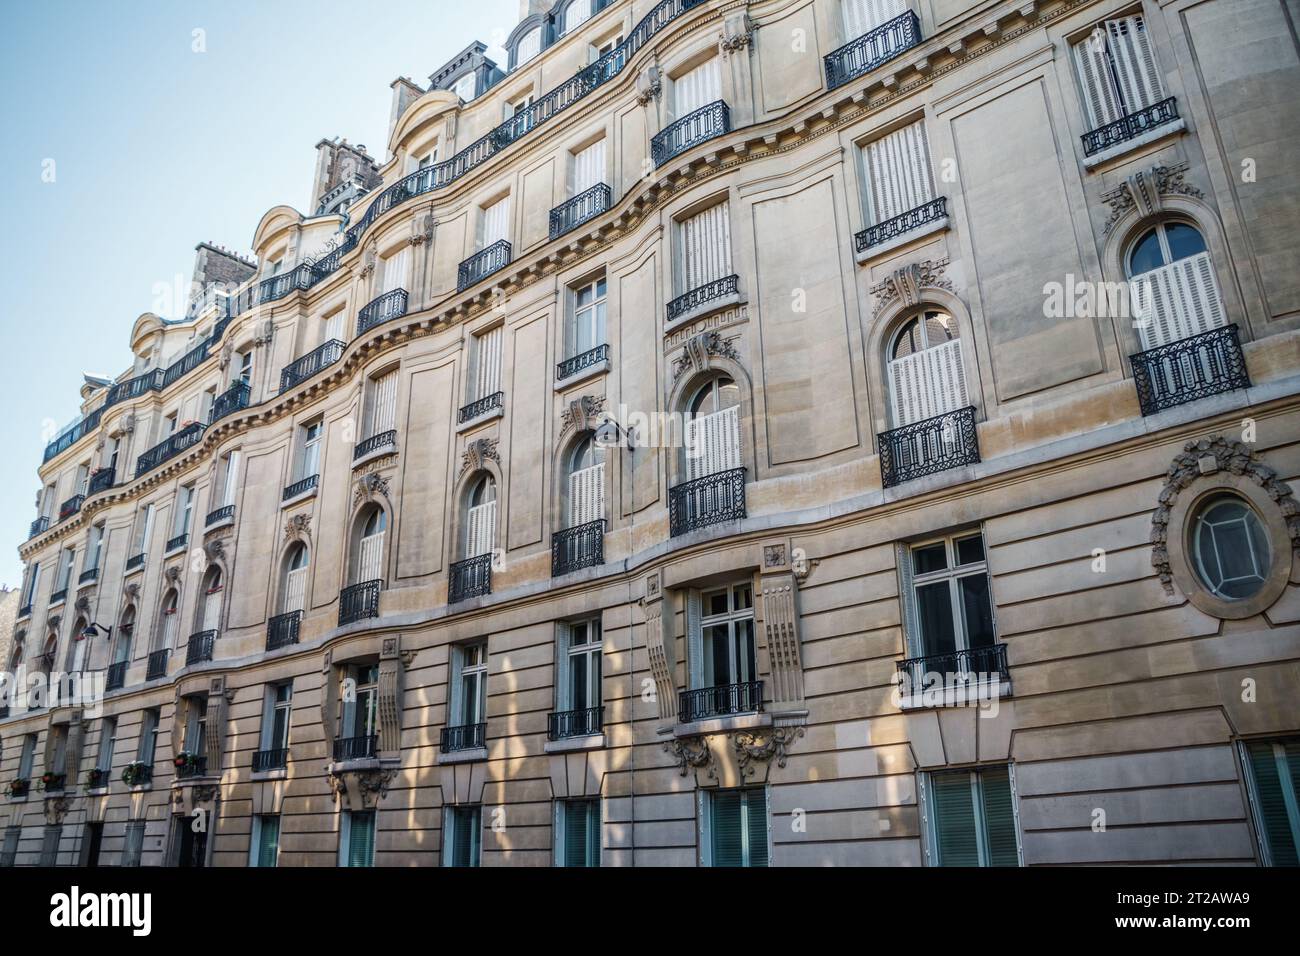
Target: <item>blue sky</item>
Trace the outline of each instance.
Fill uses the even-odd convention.
[[[16,550],[33,518],[41,450],[53,431],[77,417],[83,371],[116,375],[130,364],[128,333],[138,314],[156,308],[157,285],[190,280],[195,243],[208,240],[247,252],[259,218],[276,203],[306,208],[318,140],[343,135],[384,161],[392,79],[406,75],[425,87],[429,74],[476,38],[498,47],[518,20],[519,0],[388,0],[382,5],[307,0],[51,0],[19,4],[9,0],[0,37],[0,111],[8,170],[0,186],[8,226],[0,231],[0,324],[5,362],[0,384],[8,414],[0,417],[0,584],[19,585],[22,571]]]

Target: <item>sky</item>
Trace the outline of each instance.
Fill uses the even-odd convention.
[[[116,376],[130,367],[129,332],[140,313],[173,308],[161,290],[190,282],[196,243],[206,240],[247,253],[261,215],[277,204],[307,209],[317,141],[342,136],[385,161],[392,80],[405,75],[426,88],[429,75],[476,38],[489,45],[489,56],[504,64],[500,46],[519,18],[519,0],[386,0],[382,5],[331,0],[3,0],[5,26],[0,37],[0,156],[10,167],[0,186],[8,226],[0,230],[0,394],[8,411],[0,420],[0,585],[19,586],[23,571],[17,552],[36,514],[37,473],[45,443],[78,415],[83,372]]]

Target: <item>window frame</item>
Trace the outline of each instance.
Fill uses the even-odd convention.
[[[904,567],[900,563],[901,585],[907,589],[904,596],[905,634],[909,658],[922,658],[941,655],[946,652],[926,653],[917,596],[918,588],[944,581],[948,582],[954,629],[954,653],[972,650],[961,600],[960,580],[982,574],[987,579],[989,612],[993,634],[992,647],[998,644],[996,604],[992,594],[992,581],[988,566],[987,542],[982,527],[968,528],[920,540],[900,543],[907,559]],[[945,550],[945,568],[939,571],[916,574],[914,558],[916,550],[943,543]],[[983,557],[981,561],[964,564],[956,564],[958,542],[980,537]]]
[[[772,864],[773,841],[772,836],[772,813],[769,786],[763,785],[743,786],[731,788],[719,787],[697,790],[698,844],[697,854],[699,867],[716,867],[713,854],[714,800],[719,793],[754,792],[761,793],[765,812],[766,862],[760,867],[749,862],[753,849],[746,846],[742,851],[742,868],[769,868]],[[744,796],[742,806],[743,818],[740,826],[747,845],[750,833],[748,822],[750,797]]]
[[[949,767],[918,772],[917,796],[921,819],[923,860],[927,867],[943,867],[939,854],[939,847],[936,827],[937,815],[933,801],[932,778],[937,774],[966,773],[970,778],[979,868],[990,868],[984,810],[982,772],[1005,767],[1008,775],[1009,790],[1017,853],[1017,867],[1024,867],[1023,829],[1019,809],[1019,800],[1014,761],[1009,760],[1004,763],[992,763],[975,766]]]

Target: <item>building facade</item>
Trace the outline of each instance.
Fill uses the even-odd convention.
[[[1295,4],[1278,0],[753,0],[575,0],[526,4],[500,66],[473,43],[422,85],[396,80],[386,160],[339,140],[321,141],[308,215],[279,205],[256,226],[252,258],[202,245],[195,299],[184,321],[141,315],[130,332],[131,368],[83,388],[83,418],[46,448],[9,671],[103,678],[104,700],[12,700],[0,725],[0,864],[121,865],[994,865],[1296,862],[1300,773],[1300,513],[1290,485],[1300,470],[1300,177],[1291,157],[1300,134]]]

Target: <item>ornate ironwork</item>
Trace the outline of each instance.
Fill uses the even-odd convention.
[[[357,334],[359,335],[382,323],[406,314],[408,306],[408,294],[406,290],[398,288],[387,292],[377,297],[359,310],[357,320]]]
[[[47,530],[50,526],[50,518],[47,516],[40,516],[32,522],[29,531],[29,539]]]
[[[1006,647],[1003,643],[986,646],[959,650],[951,652],[905,659],[897,662],[897,669],[900,691],[905,696],[923,690],[927,683],[927,675],[941,675],[941,679],[957,678],[968,679],[978,675],[996,675],[1002,681],[1010,680],[1006,657]]]
[[[104,467],[95,472],[90,478],[88,485],[88,495],[92,495],[110,488],[115,484],[115,468],[111,467]]]
[[[670,324],[678,320],[684,315],[710,302],[738,293],[739,276],[734,274],[710,282],[689,291],[669,302],[666,309],[666,321]]]
[[[440,746],[442,751],[447,752],[460,751],[481,748],[485,746],[486,722],[454,726],[449,726],[442,728],[440,736]]]
[[[282,370],[279,391],[284,392],[336,362],[340,359],[346,346],[342,340],[333,339],[326,342],[308,354],[296,360]]]
[[[125,677],[128,665],[127,660],[110,664],[106,672],[106,690],[110,691],[120,689],[125,685]]]
[[[63,587],[52,592],[50,599],[50,605],[54,605],[66,601],[68,591],[67,587]]]
[[[562,381],[603,362],[607,361],[610,347],[606,344],[602,344],[573,357],[567,358],[557,363],[556,374],[557,381]]]
[[[127,559],[125,571],[129,572],[133,571],[144,566],[146,559],[146,554],[143,552],[132,556]]]
[[[300,609],[275,616],[269,619],[267,632],[266,647],[268,651],[298,643],[301,621],[304,614]]]
[[[253,756],[252,767],[253,772],[262,772],[283,769],[287,766],[288,754],[288,748],[275,748],[256,751]]]
[[[374,759],[377,753],[378,735],[365,735],[348,738],[340,738],[334,741],[332,750],[333,758],[336,762],[355,760]]]
[[[285,487],[282,494],[282,501],[287,501],[318,487],[320,475],[316,474],[302,479]]]
[[[652,159],[656,167],[700,144],[723,135],[730,131],[730,114],[728,105],[720,100],[705,105],[670,124],[652,138],[651,145]]]
[[[611,191],[608,185],[601,183],[578,194],[550,211],[549,218],[549,238],[553,240],[573,230],[598,216],[609,209],[611,202]]]
[[[499,240],[458,264],[458,292],[465,290],[508,265],[512,259],[512,246],[508,240]]]
[[[872,70],[918,44],[921,39],[919,20],[914,12],[908,11],[828,54],[824,58],[828,89],[832,90]]]
[[[165,548],[166,553],[170,554],[172,552],[178,550],[187,546],[189,537],[189,533],[183,533],[170,538],[167,542]]]
[[[946,215],[946,197],[939,197],[885,221],[873,225],[855,234],[855,252],[861,253],[872,247],[901,236],[928,223],[943,219]]]
[[[670,534],[675,536],[725,521],[737,520],[746,517],[745,481],[746,469],[739,468],[687,481],[670,489],[669,496]]]
[[[209,423],[214,423],[222,417],[247,407],[251,397],[251,387],[243,381],[238,381],[214,400],[209,418]]]
[[[1085,156],[1091,156],[1108,148],[1135,138],[1149,131],[1174,122],[1179,118],[1175,97],[1169,97],[1164,100],[1124,116],[1117,120],[1083,134],[1081,138]]]
[[[688,690],[679,692],[679,715],[682,722],[687,723],[703,719],[737,714],[761,712],[763,681],[749,681]]]
[[[340,593],[339,625],[343,625],[379,616],[379,597],[382,586],[382,580],[371,580],[346,587]]]
[[[207,760],[206,756],[195,755],[182,752],[174,761],[175,773],[176,778],[180,780],[206,777],[208,775]]]
[[[213,657],[216,635],[216,630],[205,630],[190,636],[187,646],[186,661],[187,666],[198,663],[211,661]]]
[[[974,407],[967,407],[883,432],[877,438],[884,487],[888,488],[913,479],[980,461]]]
[[[63,521],[79,512],[82,505],[86,499],[86,495],[82,494],[77,494],[72,497],[61,504],[58,515],[59,521]]]
[[[584,568],[598,566],[604,563],[603,545],[606,528],[606,519],[599,519],[581,525],[555,532],[552,536],[552,575],[557,576]]]
[[[192,447],[201,441],[205,427],[203,423],[194,422],[169,437],[144,453],[138,458],[135,477],[140,478],[151,470]]]
[[[491,594],[492,554],[484,554],[453,563],[449,568],[449,590],[448,603],[456,603],[465,599]]]
[[[78,582],[80,586],[95,582],[98,578],[99,572],[99,567],[85,569],[79,576]]]
[[[1148,415],[1217,394],[1250,387],[1251,383],[1236,325],[1228,325],[1135,354],[1130,359],[1142,414]]]
[[[388,430],[365,439],[357,444],[354,449],[354,462],[374,452],[384,448],[396,446],[397,430]]]
[[[604,706],[598,706],[591,708],[560,712],[553,712],[548,715],[548,737],[551,741],[600,734],[603,728]]]
[[[224,521],[233,519],[235,512],[235,506],[233,505],[226,505],[214,510],[207,515],[205,523],[205,527],[210,527]]]
[[[458,413],[458,423],[465,423],[481,416],[494,409],[503,407],[504,397],[504,392],[500,391],[474,401],[461,408]]]
[[[146,679],[150,680],[166,676],[169,656],[169,649],[161,649],[150,653],[147,660]]]

